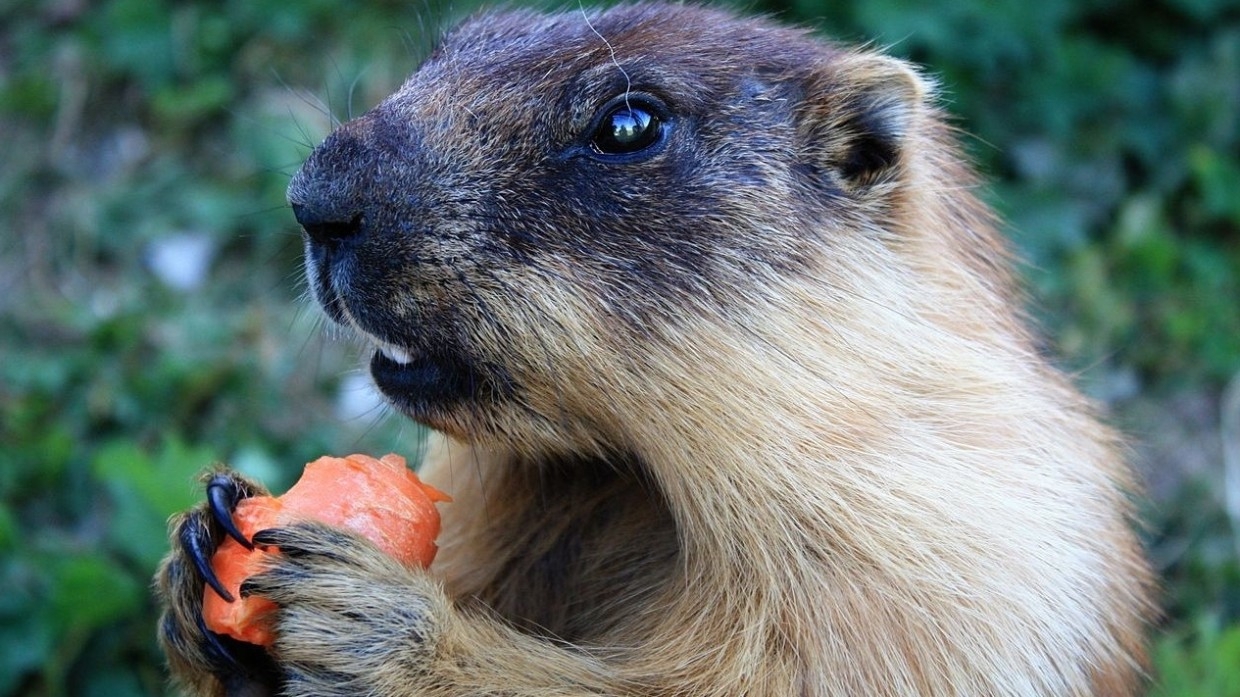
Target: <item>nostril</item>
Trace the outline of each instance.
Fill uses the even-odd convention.
[[[326,218],[316,215],[304,206],[296,204],[292,206],[294,215],[303,228],[308,237],[314,242],[326,245],[335,245],[360,233],[363,226],[363,217],[361,213],[356,213],[346,220]]]

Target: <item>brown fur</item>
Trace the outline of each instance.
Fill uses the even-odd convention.
[[[899,60],[824,44],[802,32],[703,8],[645,5],[589,15],[508,13],[477,18],[456,31],[399,92],[322,144],[289,189],[304,224],[353,222],[348,240],[311,243],[308,254],[318,296],[335,316],[375,342],[407,352],[430,393],[381,384],[399,409],[442,432],[423,466],[424,478],[452,493],[437,563],[430,574],[401,568],[358,540],[312,525],[292,530],[288,556],[260,586],[283,607],[274,656],[285,692],[300,695],[1130,695],[1141,685],[1149,573],[1129,524],[1131,484],[1118,441],[1064,376],[1040,356],[1025,326],[1003,243],[923,79]],[[643,160],[617,163],[574,148],[602,103],[626,92],[654,95],[670,112],[666,145]],[[176,675],[197,694],[228,691],[206,670],[186,627],[202,589],[174,574],[184,562],[175,554],[160,579],[172,618],[164,638]],[[235,679],[231,694],[260,687]]]

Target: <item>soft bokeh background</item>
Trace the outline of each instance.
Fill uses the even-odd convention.
[[[282,196],[289,175],[335,119],[362,112],[399,84],[444,23],[473,9],[470,0],[445,8],[421,2],[71,0],[0,2],[0,695],[156,695],[165,693],[148,581],[164,548],[165,518],[200,498],[193,475],[214,461],[227,461],[281,488],[304,461],[325,452],[415,452],[419,433],[376,407],[353,346],[324,327],[299,278],[300,238]],[[1156,642],[1157,695],[1240,695],[1240,232],[1240,4],[1234,0],[771,0],[753,5],[850,41],[870,41],[922,63],[941,79],[944,102],[971,134],[967,145],[993,183],[989,196],[1009,221],[1052,346],[1129,434],[1148,485],[1146,540],[1165,583],[1166,616]]]

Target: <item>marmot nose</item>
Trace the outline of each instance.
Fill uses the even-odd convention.
[[[361,232],[363,225],[363,216],[360,212],[349,215],[330,215],[312,205],[307,205],[294,203],[292,206],[293,214],[310,239],[315,243],[327,246],[335,246]]]

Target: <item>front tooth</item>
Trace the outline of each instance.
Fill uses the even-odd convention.
[[[381,352],[389,359],[399,364],[406,365],[412,362],[412,358],[409,352],[394,346],[384,344],[380,346]]]

